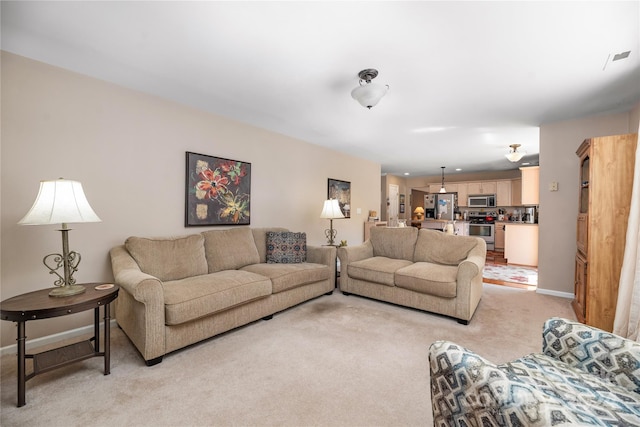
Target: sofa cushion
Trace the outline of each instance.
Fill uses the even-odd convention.
[[[222,230],[213,230],[202,233],[205,239],[204,244],[209,273],[212,273],[224,270],[235,270],[247,265],[260,262],[260,258],[250,227],[235,228]]]
[[[165,306],[165,321],[167,325],[176,325],[219,312],[256,299],[269,296],[272,290],[271,281],[266,277],[251,272],[238,270],[225,270],[219,272],[163,283]]]
[[[328,266],[320,264],[310,263],[285,264],[277,263],[267,264],[263,263],[244,266],[242,270],[259,274],[270,278],[272,282],[272,293],[276,293],[323,280],[330,279],[330,270]]]
[[[418,229],[414,227],[395,228],[379,227],[372,227],[370,231],[370,240],[373,246],[373,253],[374,257],[383,257],[413,261],[414,249],[418,233]]]
[[[478,244],[476,237],[450,235],[439,231],[425,229],[420,229],[415,246],[414,261],[431,262],[446,265],[457,265],[465,259],[470,251]]]
[[[417,262],[416,263],[400,269],[395,272],[395,283],[397,287],[407,289],[421,293],[450,298],[456,297],[457,284],[456,280],[458,268],[455,266],[449,266],[431,263]]]
[[[267,233],[267,263],[280,263],[293,264],[306,262],[306,233],[302,232],[278,231],[271,231]]]
[[[267,233],[270,231],[290,231],[285,228],[277,227],[265,228],[253,228],[251,229],[254,239],[259,255],[260,259],[259,263],[267,263],[266,259],[267,243],[266,245]]]
[[[129,237],[124,243],[127,250],[135,260],[142,271],[155,277],[162,281],[176,280],[199,275],[207,274],[207,262],[205,257],[204,238],[199,234],[177,237],[155,238]]]
[[[410,261],[377,256],[354,262],[348,265],[348,274],[350,278],[362,280],[386,285],[390,286],[394,286],[395,271],[412,264]]]

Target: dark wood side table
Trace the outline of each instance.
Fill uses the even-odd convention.
[[[104,357],[104,375],[108,375],[110,371],[110,315],[109,304],[117,298],[119,290],[117,285],[105,290],[94,289],[101,283],[81,284],[87,289],[84,293],[67,297],[49,297],[50,288],[40,290],[12,297],[0,303],[0,319],[17,322],[18,403],[17,407],[25,406],[25,385],[26,381],[41,373],[79,361],[93,357]],[[26,336],[25,331],[26,321],[58,317],[85,311],[94,308],[94,337],[84,341],[35,354],[26,354],[25,349]],[[104,307],[104,351],[100,352],[99,307]],[[33,371],[27,375],[25,371],[27,358],[33,359]]]

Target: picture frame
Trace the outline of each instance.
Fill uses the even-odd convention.
[[[328,181],[328,199],[337,199],[341,210],[345,218],[350,218],[351,208],[351,182],[345,181],[329,178]]]
[[[250,225],[251,189],[251,163],[191,152],[186,152],[185,227],[197,226],[238,225]]]
[[[405,213],[405,196],[404,194],[400,194],[399,197],[399,213]]]

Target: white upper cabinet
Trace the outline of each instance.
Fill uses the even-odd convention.
[[[520,168],[522,176],[522,188],[521,199],[522,205],[539,205],[539,166],[532,166],[530,167],[526,167]]]
[[[496,189],[497,201],[496,199],[497,206],[512,206],[512,184],[511,180],[506,181],[496,181]]]
[[[467,183],[468,189],[467,187],[468,195],[489,195],[496,194],[497,190],[497,186],[496,181],[480,181],[478,182],[471,182]]]

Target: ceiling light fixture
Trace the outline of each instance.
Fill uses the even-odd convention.
[[[360,86],[359,86],[351,91],[351,96],[363,106],[370,109],[378,103],[387,92],[390,86],[386,85],[381,85],[376,83],[372,83],[372,80],[378,75],[378,71],[375,69],[366,69],[358,72]]]
[[[445,167],[443,166],[441,167],[442,171],[442,177],[441,190],[440,188],[439,193],[446,193],[445,184],[444,175],[444,171]]]
[[[517,151],[517,148],[521,146],[520,144],[511,144],[509,147],[511,148],[510,152],[504,156],[511,162],[515,162],[513,163],[520,161],[526,154],[526,152],[522,151]]]

